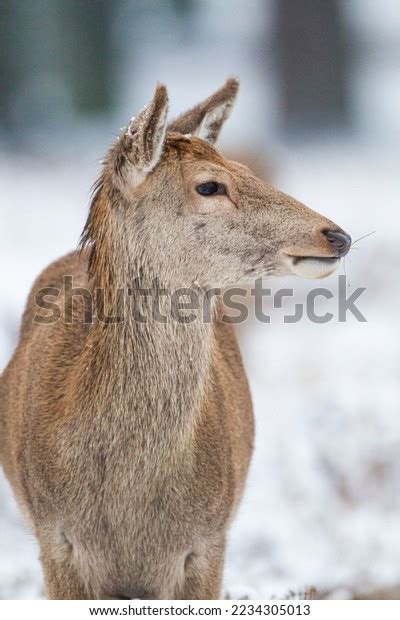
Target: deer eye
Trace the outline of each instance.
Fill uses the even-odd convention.
[[[205,196],[217,195],[217,194],[221,195],[226,193],[226,189],[224,185],[220,183],[214,181],[210,181],[197,185],[196,190],[200,195]]]

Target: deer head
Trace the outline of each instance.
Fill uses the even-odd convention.
[[[227,160],[215,149],[214,144],[235,100],[239,82],[231,78],[213,95],[167,125],[168,96],[165,86],[158,84],[152,101],[133,119],[107,155],[84,234],[84,242],[92,242],[92,250],[99,265],[108,260],[117,265],[123,262],[132,277],[136,269],[145,269],[146,265],[164,282],[174,285],[189,285],[194,282],[202,286],[222,286],[249,281],[259,276],[294,274],[309,278],[323,277],[333,272],[350,247],[351,238],[334,223],[256,177],[250,169],[236,162]]]

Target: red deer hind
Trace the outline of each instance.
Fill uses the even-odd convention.
[[[218,295],[212,299],[212,321],[173,321],[173,305],[163,291],[183,288],[201,291],[233,284],[254,282],[255,277],[295,273],[307,277],[322,277],[332,272],[349,248],[351,239],[334,223],[257,178],[247,167],[224,158],[213,146],[230,111],[238,89],[238,81],[230,78],[221,89],[167,126],[168,96],[164,85],[157,86],[153,100],[124,130],[106,157],[83,232],[81,248],[47,267],[34,284],[22,321],[19,344],[0,381],[0,459],[15,494],[39,542],[47,596],[53,599],[149,598],[154,599],[216,599],[220,597],[227,532],[242,495],[253,446],[253,414],[247,381],[232,326],[221,320],[221,303]],[[36,304],[38,290],[61,291],[53,297],[59,309],[59,321],[47,321],[49,311]],[[96,300],[93,320],[87,321],[87,298],[65,285],[65,275],[73,276],[73,287],[87,290]],[[153,315],[155,299],[163,319]]]

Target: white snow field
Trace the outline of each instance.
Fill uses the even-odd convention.
[[[399,317],[400,288],[398,283],[399,249],[398,158],[391,149],[333,143],[293,149],[279,154],[275,184],[343,226],[355,239],[375,230],[375,234],[356,244],[345,265],[350,284],[349,294],[359,286],[366,287],[357,304],[368,322],[338,321],[335,299],[315,304],[318,314],[329,310],[336,316],[327,324],[315,324],[306,319],[294,324],[284,323],[281,309],[273,311],[270,325],[250,320],[239,329],[244,358],[252,390],[257,421],[256,449],[245,497],[231,531],[225,575],[225,590],[230,597],[268,598],[314,586],[321,595],[347,597],[400,585],[400,379]],[[0,163],[1,196],[0,227],[0,371],[6,365],[15,344],[19,320],[30,285],[44,265],[75,246],[86,216],[90,185],[96,177],[96,163],[66,161],[2,155]],[[23,523],[4,478],[0,478],[0,599],[38,598],[44,596],[36,542]],[[264,286],[295,288],[295,300],[287,299],[286,308],[292,313],[295,301],[304,301],[307,291],[316,286],[337,287],[337,275],[312,283],[293,278],[267,282]]]

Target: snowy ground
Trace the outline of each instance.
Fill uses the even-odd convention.
[[[399,164],[392,151],[337,143],[296,149],[279,154],[275,183],[343,226],[355,239],[375,229],[377,233],[356,245],[345,265],[351,291],[360,285],[367,288],[358,305],[369,322],[338,322],[337,313],[329,324],[314,324],[306,319],[296,324],[283,324],[282,313],[274,310],[270,325],[250,321],[239,330],[257,418],[257,445],[246,495],[232,530],[226,569],[226,588],[230,596],[266,598],[313,585],[320,591],[343,597],[400,585],[400,450],[399,381],[400,361],[398,307],[400,300],[397,267],[399,263],[398,180]],[[96,163],[29,159],[3,155],[0,161],[1,194],[0,229],[0,370],[5,366],[15,343],[19,317],[29,288],[36,274],[51,260],[75,246],[85,218],[90,184],[96,176]],[[35,541],[23,525],[5,482],[0,478],[0,598],[34,598],[43,595]],[[304,300],[310,285],[293,278],[272,283],[274,288],[295,286],[296,301]],[[321,313],[326,309],[335,313],[335,300],[317,305]],[[336,288],[337,275],[317,285]],[[291,310],[295,301],[288,300],[287,307]]]

